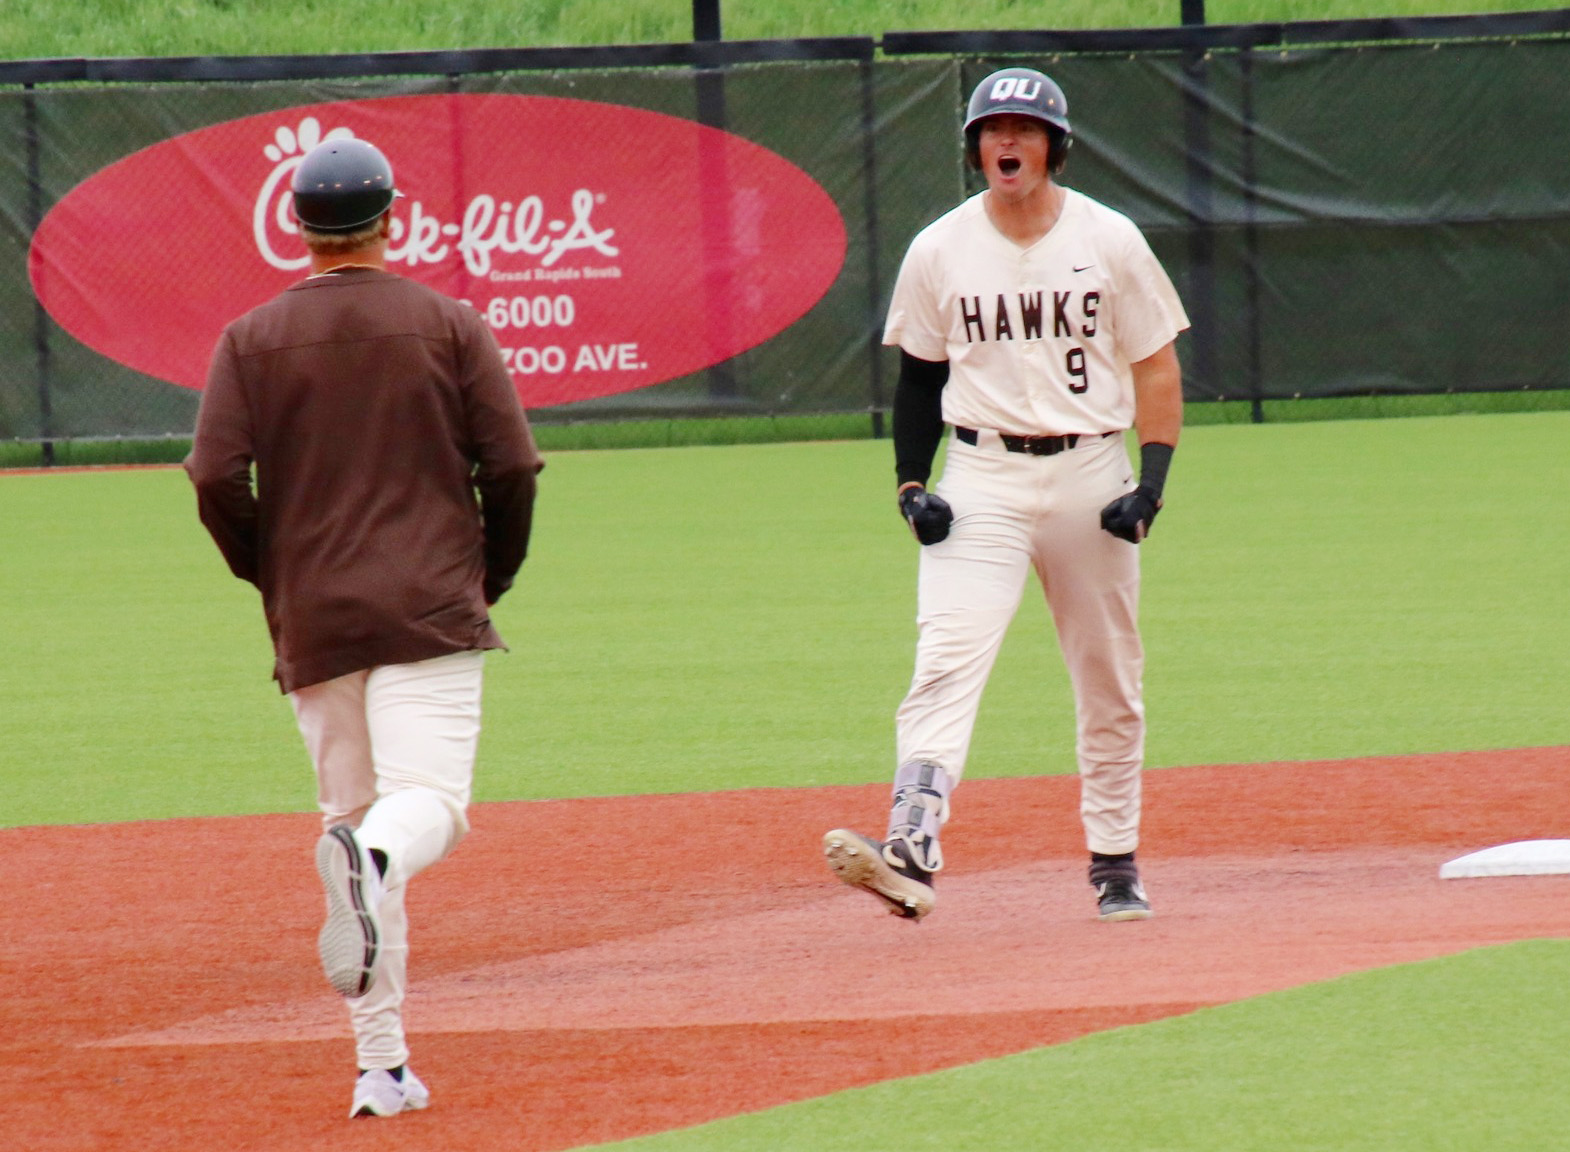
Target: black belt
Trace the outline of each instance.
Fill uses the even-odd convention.
[[[1075,447],[1079,440],[1090,435],[1072,434],[1057,436],[1026,436],[997,433],[1007,451],[1042,456],[1051,456]],[[956,425],[955,433],[958,440],[975,447],[978,442],[978,434],[976,430]],[[1102,437],[1116,434],[1106,432]]]

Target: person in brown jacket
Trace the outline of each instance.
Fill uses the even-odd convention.
[[[290,700],[316,772],[325,830],[315,852],[328,910],[317,942],[325,974],[348,1003],[359,1068],[350,1116],[386,1116],[427,1106],[430,1092],[410,1070],[401,1015],[407,960],[406,884],[452,850],[464,833],[479,732],[483,652],[503,646],[488,610],[511,586],[527,552],[541,458],[494,338],[476,310],[385,269],[395,183],[386,157],[370,143],[347,137],[326,140],[304,156],[293,178],[294,211],[311,258],[311,275],[227,326],[215,349],[186,467],[195,487],[200,517],[235,576],[257,585],[276,653],[275,678]]]

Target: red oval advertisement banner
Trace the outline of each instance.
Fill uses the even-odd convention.
[[[821,186],[782,156],[735,135],[672,116],[606,103],[532,96],[451,94],[406,96],[311,105],[225,122],[166,140],[106,167],[70,191],[43,219],[30,248],[30,276],[37,298],[60,325],[91,349],[142,372],[192,389],[202,388],[210,355],[223,325],[306,274],[309,260],[290,213],[290,177],[306,151],[327,137],[350,135],[374,142],[390,159],[402,197],[395,204],[388,268],[473,304],[495,332],[525,405],[540,407],[626,392],[694,372],[761,343],[791,325],[824,296],[844,262],[847,236],[837,207]]]

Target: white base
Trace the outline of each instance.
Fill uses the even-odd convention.
[[[1570,839],[1555,839],[1514,842],[1474,852],[1445,863],[1440,869],[1440,878],[1464,878],[1521,875],[1570,874]]]

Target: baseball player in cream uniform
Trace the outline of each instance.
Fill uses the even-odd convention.
[[[912,684],[896,715],[897,763],[887,834],[881,842],[841,828],[823,837],[827,862],[840,879],[875,896],[897,915],[919,920],[934,906],[934,875],[944,864],[938,836],[964,768],[982,693],[1032,567],[1042,583],[1075,694],[1081,813],[1101,920],[1143,919],[1152,914],[1137,868],[1144,734],[1138,547],[1156,516],[1182,420],[1181,374],[1173,340],[1189,325],[1174,287],[1135,225],[1126,216],[1056,182],[1073,139],[1063,94],[1054,81],[1032,69],[1009,68],[985,78],[970,98],[964,131],[967,159],[989,186],[925,228],[910,245],[894,290],[883,341],[902,349],[893,420],[900,509],[920,543],[917,652]],[[926,487],[945,424],[952,427],[942,479],[933,491]],[[1122,433],[1133,427],[1141,443],[1137,485]]]

